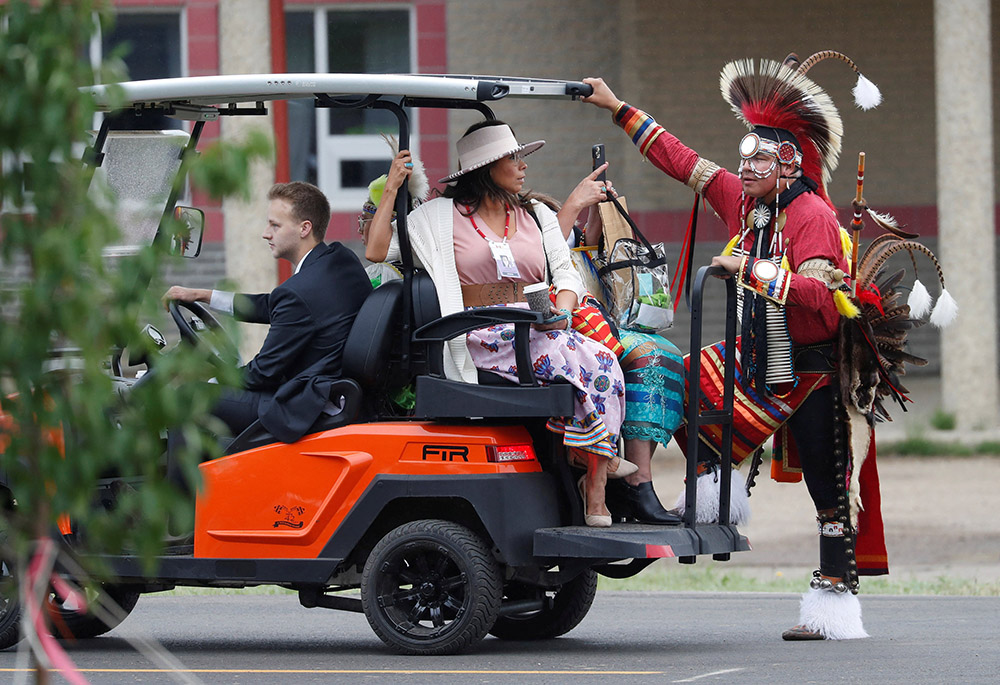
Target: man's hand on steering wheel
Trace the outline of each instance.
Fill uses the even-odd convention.
[[[193,346],[205,346],[218,362],[227,366],[239,365],[239,355],[237,347],[216,317],[196,299],[187,301],[179,299],[164,299],[167,309],[179,331],[181,338]],[[194,317],[190,320],[185,317],[181,309],[185,309],[205,326],[201,328],[194,323]],[[175,286],[167,291],[168,295],[177,290],[191,292],[196,290]]]
[[[161,299],[165,307],[169,310],[169,301],[174,300],[185,303],[193,303],[198,302],[208,304],[211,298],[211,291],[206,289],[187,288],[182,286],[174,285],[168,289]]]

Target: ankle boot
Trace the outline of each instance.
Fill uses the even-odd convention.
[[[651,481],[646,481],[634,486],[623,481],[625,497],[630,508],[632,517],[639,522],[644,523],[670,525],[682,523],[682,517],[666,510],[660,502],[655,492]]]

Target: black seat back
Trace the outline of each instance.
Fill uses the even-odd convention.
[[[358,381],[365,390],[378,387],[382,381],[387,380],[387,373],[389,369],[390,351],[401,327],[403,285],[402,281],[391,281],[375,289],[366,299],[358,313],[345,343],[342,362],[343,375]]]
[[[360,309],[345,344],[343,359],[343,375],[356,380],[367,393],[398,389],[406,385],[426,368],[425,346],[411,343],[409,368],[404,367],[402,360],[403,342],[402,338],[404,281],[396,280],[381,285],[370,294]],[[427,273],[422,271],[413,274],[411,290],[414,324],[411,331],[440,317],[440,310],[434,285]]]

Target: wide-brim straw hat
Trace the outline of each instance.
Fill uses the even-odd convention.
[[[503,158],[518,153],[525,156],[537,150],[545,144],[544,139],[525,144],[518,143],[509,125],[496,125],[480,128],[462,137],[456,145],[459,156],[459,170],[439,180],[439,183],[451,183],[466,173],[490,164]]]

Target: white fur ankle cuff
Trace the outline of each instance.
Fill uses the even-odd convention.
[[[860,601],[856,595],[849,593],[838,593],[827,590],[811,589],[803,594],[800,605],[800,624],[813,631],[820,633],[825,639],[834,640],[857,639],[870,637],[863,627]]]

